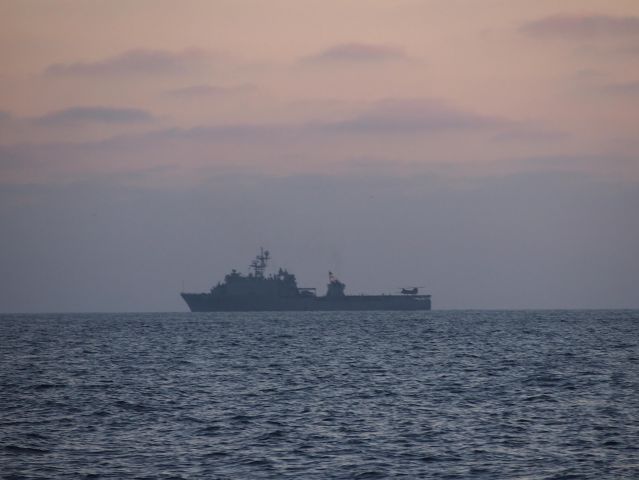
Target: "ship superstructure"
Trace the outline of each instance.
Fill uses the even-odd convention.
[[[182,297],[193,312],[227,311],[274,311],[371,310],[431,310],[431,295],[419,295],[417,287],[399,295],[346,295],[345,290],[346,286],[330,271],[326,295],[318,296],[315,288],[298,287],[295,275],[281,268],[275,274],[265,275],[270,255],[268,250],[260,249],[260,252],[250,264],[250,271],[246,276],[234,270],[224,277],[224,281],[217,284],[207,293],[181,293]]]

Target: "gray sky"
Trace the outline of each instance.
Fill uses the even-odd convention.
[[[637,307],[639,221],[631,214],[639,200],[639,187],[633,182],[597,180],[586,175],[533,173],[493,178],[449,179],[427,174],[399,178],[362,174],[337,177],[313,175],[276,178],[267,176],[215,175],[196,188],[123,187],[116,179],[57,186],[22,186],[2,191],[1,224],[10,226],[0,239],[0,257],[4,280],[0,301],[4,311],[34,311],[185,310],[178,295],[184,281],[187,291],[205,291],[233,267],[245,272],[260,244],[272,250],[273,266],[285,266],[297,274],[300,285],[318,287],[323,293],[328,269],[337,272],[350,293],[393,292],[405,285],[425,285],[437,308],[564,308]]]
[[[436,308],[639,308],[639,6],[636,1],[573,0],[508,2],[331,0],[304,2],[285,0],[86,2],[72,0],[51,5],[23,0],[0,4],[0,270],[0,311],[75,311],[184,310],[179,290],[206,291],[234,267],[244,272],[261,245],[272,251],[274,267],[285,266],[298,275],[299,284],[324,289],[328,270],[336,271],[351,293],[391,293],[406,285],[425,285]]]

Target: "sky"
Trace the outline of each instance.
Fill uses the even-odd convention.
[[[634,0],[393,0],[270,0],[216,0],[60,1],[4,0],[0,8],[0,312],[185,311],[179,291],[206,291],[233,268],[244,272],[261,245],[271,251],[273,267],[288,267],[302,285],[324,291],[328,270],[335,271],[350,293],[394,293],[404,286],[418,285],[433,296],[433,308],[639,308],[639,3]]]

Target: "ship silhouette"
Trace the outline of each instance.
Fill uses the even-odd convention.
[[[418,288],[403,289],[400,295],[387,294],[377,295],[346,295],[345,290],[346,286],[330,271],[326,294],[322,296],[318,296],[315,288],[298,287],[295,275],[281,268],[274,274],[269,275],[265,274],[270,255],[269,251],[262,249],[250,265],[250,274],[244,275],[234,270],[224,277],[224,281],[219,283],[206,293],[180,293],[192,312],[239,311],[338,311],[347,310],[352,311],[391,310],[431,310],[431,295],[418,295]]]

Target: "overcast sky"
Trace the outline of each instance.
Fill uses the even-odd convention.
[[[328,270],[335,271],[351,293],[394,293],[402,286],[424,285],[436,308],[639,308],[639,3],[635,0],[465,0],[308,0],[59,1],[16,0],[0,2],[0,312],[65,311],[183,311],[179,290],[206,291],[232,268],[244,271],[261,245],[271,250],[274,267],[289,267],[301,285],[324,290]]]

